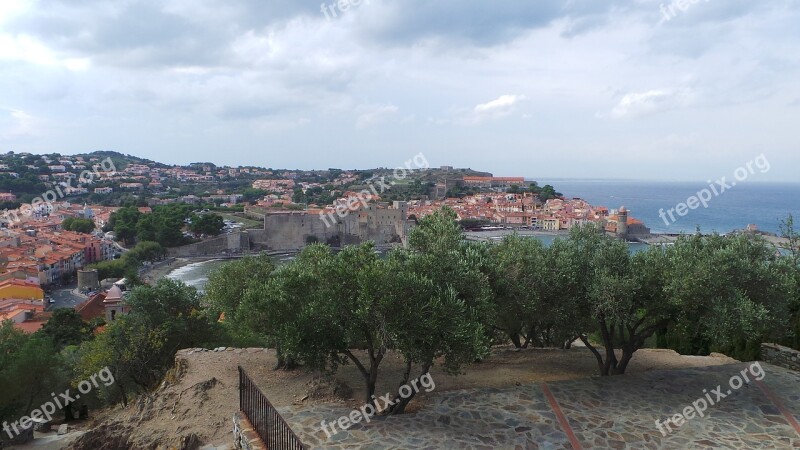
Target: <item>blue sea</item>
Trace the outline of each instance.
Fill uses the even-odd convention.
[[[609,180],[546,179],[537,180],[540,186],[550,184],[567,198],[580,197],[595,206],[606,206],[612,210],[624,206],[631,211],[630,215],[643,221],[655,233],[692,233],[699,227],[703,233],[717,232],[724,233],[743,229],[749,224],[755,224],[763,231],[779,234],[781,221],[791,214],[800,222],[800,183],[769,183],[743,182],[712,198],[708,203],[708,209],[701,206],[682,217],[674,214],[676,221],[668,224],[658,215],[660,210],[668,211],[679,203],[685,203],[689,197],[708,187],[707,183]]]

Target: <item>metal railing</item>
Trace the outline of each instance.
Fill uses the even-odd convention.
[[[269,450],[307,450],[282,417],[271,404],[266,397],[246,373],[243,368],[239,366],[239,377],[240,409],[247,417],[256,432]]]

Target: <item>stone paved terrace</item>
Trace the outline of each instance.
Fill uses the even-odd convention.
[[[753,448],[800,449],[800,373],[763,363],[766,375],[761,382],[752,382],[728,395],[730,378],[750,366],[744,363],[710,367],[650,372],[636,375],[557,382],[498,389],[476,389],[446,392],[435,395],[423,410],[416,413],[358,424],[329,438],[319,427],[323,419],[330,422],[350,413],[351,409],[335,404],[318,405],[308,409],[282,409],[282,414],[309,449],[570,449],[578,448],[644,449],[722,448],[749,449]],[[703,418],[696,417],[665,436],[656,428],[655,419],[664,420],[687,407],[719,385],[726,397],[707,409]]]

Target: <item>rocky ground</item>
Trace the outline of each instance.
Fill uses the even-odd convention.
[[[276,362],[273,350],[253,349],[226,349],[219,351],[200,351],[194,349],[178,352],[175,367],[159,389],[124,408],[106,411],[102,419],[82,426],[84,433],[46,448],[69,448],[81,450],[108,449],[156,449],[163,448],[194,449],[209,445],[227,446],[231,440],[232,416],[238,408],[238,365],[243,366],[275,406],[305,408],[317,404],[326,404],[353,407],[361,406],[362,378],[353,365],[343,366],[334,377],[330,378],[300,370],[289,372],[271,370]],[[509,347],[497,347],[485,361],[467,366],[462,376],[449,376],[435,369],[431,372],[437,388],[427,395],[423,392],[409,407],[410,412],[426,408],[437,394],[450,391],[473,388],[502,388],[531,383],[590,378],[596,375],[596,361],[586,349],[577,347],[570,350],[540,349],[517,350]],[[719,354],[706,357],[687,357],[665,350],[642,350],[637,353],[629,368],[631,374],[646,372],[655,369],[672,369],[727,364],[734,361]],[[382,394],[392,391],[398,384],[403,368],[402,359],[390,354],[383,363],[377,391]]]

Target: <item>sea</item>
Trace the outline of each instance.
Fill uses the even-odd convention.
[[[675,213],[673,222],[666,213],[680,203],[686,203],[690,197],[697,196],[699,191],[710,188],[707,183],[677,182],[663,182],[624,180],[551,179],[537,180],[540,186],[550,184],[567,198],[581,198],[596,206],[605,206],[612,210],[624,206],[630,211],[629,216],[642,220],[654,233],[693,233],[699,228],[701,232],[725,234],[735,230],[742,230],[752,223],[762,231],[780,234],[780,225],[790,214],[797,219],[800,229],[800,183],[772,183],[742,182],[711,198],[707,208],[701,205],[682,217]],[[661,210],[665,211],[666,221],[659,215]]]
[[[189,264],[171,271],[166,277],[173,280],[180,281],[203,292],[205,286],[212,271],[232,261],[229,259],[216,259],[212,260],[202,261]],[[294,255],[279,255],[271,256],[271,258],[276,265],[282,265],[294,259]]]

